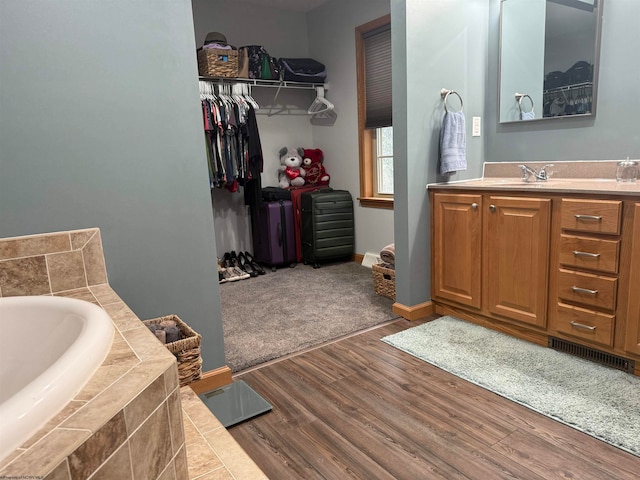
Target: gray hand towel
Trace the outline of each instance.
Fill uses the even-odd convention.
[[[465,120],[464,113],[460,111],[458,112],[446,112],[443,121],[442,128],[440,134],[440,173],[443,175],[449,175],[459,171],[467,170],[466,151],[466,143]]]

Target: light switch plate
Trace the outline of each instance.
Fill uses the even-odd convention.
[[[481,117],[473,117],[472,122],[472,136],[476,137],[481,135]]]

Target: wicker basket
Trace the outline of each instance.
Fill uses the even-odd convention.
[[[387,267],[383,264],[372,264],[372,271],[374,282],[375,293],[382,296],[389,298],[395,301],[396,297],[395,280],[395,270]]]
[[[146,325],[158,324],[168,319],[174,321],[179,328],[183,337],[182,339],[177,341],[166,344],[167,349],[177,358],[179,379],[181,387],[201,378],[202,370],[201,345],[201,335],[193,330],[176,315],[170,315],[142,321]]]
[[[229,77],[233,78],[238,76],[238,54],[237,50],[209,48],[211,49],[200,49],[197,54],[199,75],[207,77]]]

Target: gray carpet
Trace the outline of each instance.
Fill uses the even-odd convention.
[[[640,378],[603,366],[527,342],[451,317],[442,317],[433,321],[383,338],[385,342],[462,378],[564,423],[640,457]]]
[[[226,361],[234,373],[252,366],[269,361],[384,322],[397,317],[392,311],[393,300],[375,294],[371,269],[354,262],[329,263],[316,270],[308,265],[299,264],[294,268],[282,268],[258,277],[220,285]]]

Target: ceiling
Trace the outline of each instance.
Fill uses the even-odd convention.
[[[235,0],[240,2],[254,5],[285,10],[303,12],[309,11],[325,3],[330,0]]]

